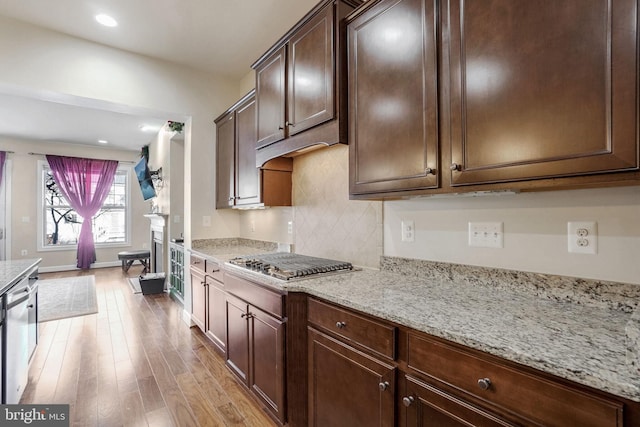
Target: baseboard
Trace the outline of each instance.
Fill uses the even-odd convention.
[[[79,270],[76,265],[64,265],[60,266],[40,266],[38,271],[42,273],[56,272],[67,271]],[[110,261],[108,262],[97,262],[91,265],[90,269],[104,268],[111,267],[117,267],[121,266],[121,261]]]
[[[189,326],[190,327],[195,325],[196,324],[192,321],[191,314],[187,310],[183,310],[182,317],[183,322]]]

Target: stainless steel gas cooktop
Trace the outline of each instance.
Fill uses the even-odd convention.
[[[290,280],[303,278],[307,278],[314,275],[347,272],[354,270],[353,264],[346,262],[291,253],[277,252],[279,253],[270,253],[237,257],[228,261],[232,264],[284,280]]]

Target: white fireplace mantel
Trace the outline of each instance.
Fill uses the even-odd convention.
[[[168,234],[167,230],[168,214],[151,213],[143,215],[150,220],[150,240],[149,240],[151,251],[151,271],[155,273],[160,272],[167,272],[168,264]]]

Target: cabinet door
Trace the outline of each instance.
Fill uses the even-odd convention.
[[[395,418],[394,407],[395,379],[395,367],[377,360],[309,327],[309,425],[316,427],[393,427]]]
[[[236,154],[236,205],[243,205],[260,203],[260,171],[256,166],[256,143],[257,139],[256,130],[256,105],[255,98],[251,98],[245,103],[237,108],[236,113],[236,133],[237,137]]]
[[[285,326],[283,322],[261,311],[250,305],[251,327],[250,336],[251,346],[251,373],[250,386],[252,390],[267,406],[270,410],[280,421],[284,423],[286,412],[284,406],[285,386],[285,371],[284,342]]]
[[[555,1],[537,0],[523,1],[501,0],[474,1],[448,0],[448,31],[450,63],[450,116],[452,185],[503,182],[638,169],[637,110],[637,0],[571,0]]]
[[[438,187],[437,68],[435,0],[384,0],[351,21],[348,28],[350,187],[351,195]]]
[[[244,383],[248,385],[249,377],[249,346],[248,307],[246,303],[232,296],[226,295],[226,301],[227,349],[226,354],[227,364],[230,368]]]
[[[275,52],[269,57],[256,69],[257,133],[257,143],[256,148],[263,147],[277,141],[284,139],[285,135],[284,127],[285,123],[285,83],[286,61],[286,46]]]
[[[204,275],[199,272],[192,269],[191,272],[192,300],[192,320],[204,333],[206,330],[206,310],[207,288]]]
[[[402,397],[402,403],[406,409],[406,427],[466,427],[470,426],[485,427],[506,427],[515,425],[501,419],[464,401],[415,378],[407,376],[406,381],[407,395]]]
[[[216,176],[217,180],[216,185],[217,194],[216,199],[216,208],[223,208],[231,207],[234,205],[235,189],[234,175],[235,171],[235,114],[231,112],[216,123],[217,127],[217,156],[216,161],[217,169]]]
[[[288,68],[287,73],[288,97],[288,134],[292,135],[333,118],[335,109],[334,90],[334,47],[333,30],[334,4],[327,5],[321,13],[297,31],[289,42]]]
[[[222,284],[211,278],[207,278],[208,284],[207,314],[208,318],[207,329],[207,335],[224,355],[226,344],[226,294]]]

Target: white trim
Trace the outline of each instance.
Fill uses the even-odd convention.
[[[5,212],[5,228],[4,232],[5,248],[5,260],[12,260],[12,240],[11,242],[12,219],[12,160],[7,158],[5,160],[4,172],[5,174],[4,180],[5,192],[5,201],[6,205]]]
[[[183,309],[182,315],[182,319],[184,323],[190,327],[195,326],[195,324],[192,320],[191,313],[189,313],[189,311]]]
[[[76,265],[64,265],[60,266],[40,266],[38,270],[43,273],[54,272],[66,271],[79,270]],[[96,262],[91,265],[90,269],[104,268],[111,267],[121,267],[121,261],[109,261],[107,262]]]

